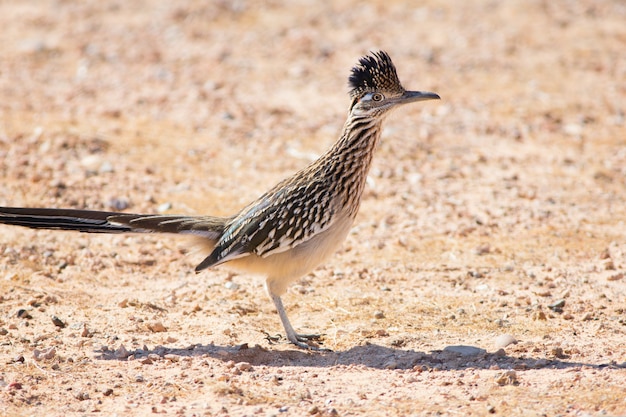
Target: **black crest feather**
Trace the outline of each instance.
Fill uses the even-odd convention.
[[[349,78],[350,94],[352,98],[358,97],[368,92],[372,92],[378,90],[384,90],[402,93],[404,89],[399,81],[395,67],[391,59],[387,53],[383,51],[377,51],[365,56],[360,59],[358,64],[353,68]]]

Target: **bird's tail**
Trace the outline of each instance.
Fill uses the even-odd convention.
[[[189,234],[215,241],[223,233],[227,219],[219,217],[203,216],[131,214],[112,212],[71,209],[9,207],[0,207],[0,223],[15,225],[37,229],[46,229],[69,230],[91,233],[149,233],[153,232],[162,233]]]

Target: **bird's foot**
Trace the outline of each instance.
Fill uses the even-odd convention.
[[[289,334],[287,338],[289,342],[300,348],[305,350],[309,350],[321,352],[331,352],[332,350],[327,348],[323,348],[313,344],[308,343],[322,340],[323,335],[317,334],[300,334],[294,333],[293,337],[289,337]],[[265,339],[271,344],[278,343],[281,339],[285,338],[279,334],[273,336],[266,332],[262,332],[265,334]]]
[[[288,336],[289,341],[293,344],[302,349],[315,351],[320,352],[330,352],[333,350],[317,346],[317,344],[311,344],[308,342],[317,342],[322,340],[322,335],[318,334],[295,334],[293,338]]]

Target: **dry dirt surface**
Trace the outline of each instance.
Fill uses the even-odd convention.
[[[336,139],[348,111],[347,76],[359,57],[373,49],[388,50],[407,89],[436,91],[443,99],[404,107],[388,119],[355,226],[342,248],[332,259],[291,287],[284,300],[295,328],[323,334],[328,353],[303,352],[274,337],[284,331],[259,279],[218,268],[195,275],[193,268],[203,257],[183,240],[161,235],[91,235],[0,226],[0,416],[213,416],[465,416],[469,415],[580,416],[626,415],[626,4],[622,1],[336,1],[99,1],[0,1],[0,205],[84,208],[153,213],[230,215],[282,178],[309,163]]]

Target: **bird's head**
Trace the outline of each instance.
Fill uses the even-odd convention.
[[[351,103],[350,112],[368,114],[374,117],[381,115],[401,104],[441,98],[436,94],[431,92],[407,91],[401,84],[398,78],[395,66],[387,53],[383,51],[378,51],[362,57],[359,62],[352,70],[349,80]]]

